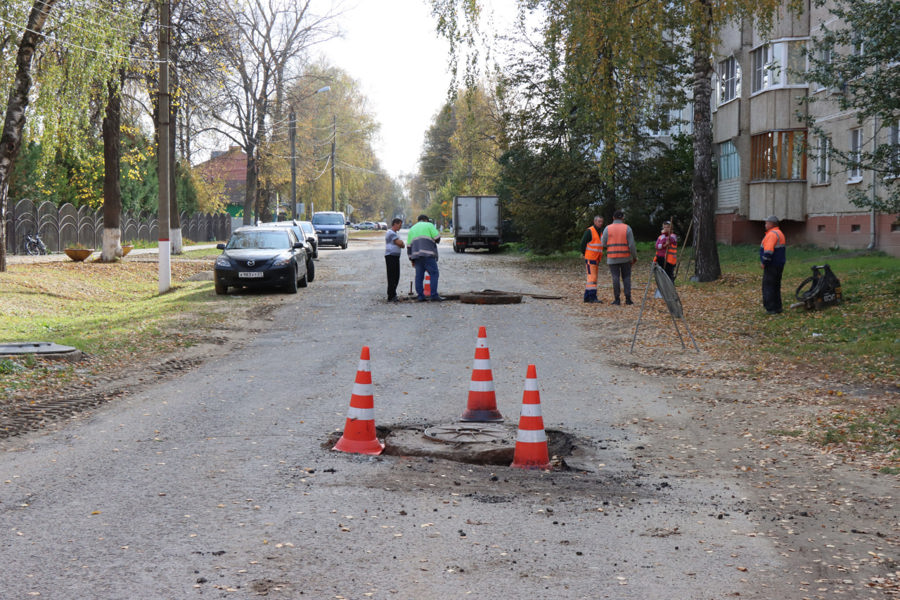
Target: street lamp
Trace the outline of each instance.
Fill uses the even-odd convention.
[[[292,210],[296,211],[297,204],[296,199],[296,118],[292,103],[289,117],[289,121],[291,165],[291,202]],[[330,86],[323,86],[311,94],[301,99],[309,98],[319,93],[330,91]]]

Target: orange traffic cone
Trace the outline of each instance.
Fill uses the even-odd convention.
[[[512,467],[528,469],[550,469],[548,446],[542,418],[539,390],[537,386],[536,369],[534,365],[528,365],[523,401]]]
[[[430,275],[427,271],[424,276],[423,293],[426,298],[430,298],[431,294],[431,280]]]
[[[486,338],[486,327],[480,326],[478,333],[468,399],[467,408],[459,419],[463,421],[484,422],[497,422],[502,421],[503,417],[497,409],[496,397],[493,382],[489,350]]]
[[[383,451],[384,445],[377,440],[376,436],[374,418],[374,401],[372,391],[372,382],[369,364],[370,353],[368,346],[363,346],[361,354],[346,421],[344,433],[332,450],[361,454],[378,455]]]

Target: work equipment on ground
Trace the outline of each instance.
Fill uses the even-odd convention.
[[[537,382],[535,365],[531,364],[527,368],[527,372],[521,412],[512,467],[527,469],[550,469],[549,450],[542,417],[540,398]]]
[[[799,302],[791,306],[796,307],[802,305],[808,310],[820,310],[828,306],[842,303],[842,284],[827,264],[811,267],[813,275],[805,279],[796,289],[795,296]]]
[[[651,267],[651,274],[647,284],[642,302],[638,320],[636,324],[630,350],[633,354],[634,345],[641,322],[651,283],[655,280],[657,288],[666,303],[668,310],[671,315],[683,349],[686,347],[677,322],[676,318],[680,318],[684,324],[695,349],[700,352],[684,317],[683,308],[673,282],[661,267],[655,261]]]
[[[461,421],[482,422],[498,422],[504,420],[497,408],[496,396],[494,388],[490,357],[486,336],[486,327],[480,326],[478,332],[467,404],[467,408],[460,418]]]

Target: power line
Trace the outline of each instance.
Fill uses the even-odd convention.
[[[39,36],[45,39],[56,43],[63,47],[80,49],[98,55],[125,61],[133,61],[142,62],[150,64],[161,64],[161,60],[141,58],[136,56],[126,56],[105,52],[92,48],[90,48],[68,41],[33,30],[0,17],[0,21],[17,28]]]

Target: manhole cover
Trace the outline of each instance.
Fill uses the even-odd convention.
[[[516,304],[522,302],[522,295],[512,293],[489,290],[485,290],[480,292],[472,292],[460,294],[459,299],[461,303],[468,304]]]
[[[454,425],[443,425],[427,428],[424,433],[425,438],[452,443],[483,443],[508,439],[509,435],[508,431],[504,428],[496,426],[481,424],[458,424]]]
[[[0,356],[21,356],[29,354],[60,356],[68,356],[81,354],[73,347],[60,345],[52,342],[7,342],[5,343],[0,343]]]

